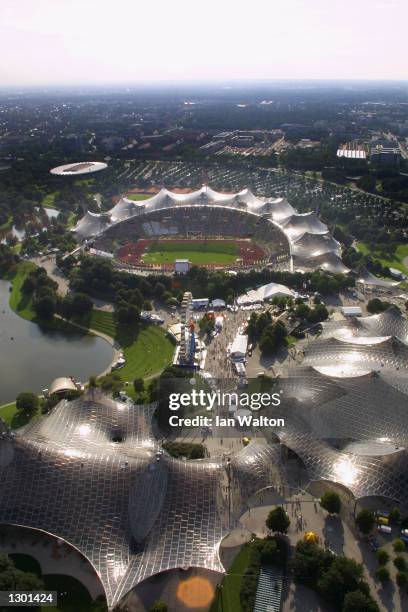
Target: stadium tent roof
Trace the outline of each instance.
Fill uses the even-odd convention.
[[[123,196],[119,201],[110,211],[110,214],[113,221],[118,221],[126,219],[132,217],[144,208],[144,201],[134,201]]]
[[[306,232],[297,238],[292,242],[291,249],[292,255],[306,258],[319,256],[328,253],[334,253],[337,255],[341,255],[341,246],[330,234],[314,234]]]
[[[359,271],[359,275],[355,282],[370,286],[374,286],[386,288],[390,288],[398,286],[400,283],[397,281],[388,281],[377,277],[370,272],[365,268],[361,268]]]
[[[272,215],[273,220],[278,223],[282,223],[286,219],[296,214],[296,211],[289,203],[286,198],[277,198],[275,199],[268,199],[260,208],[259,212],[263,214],[268,213]]]
[[[78,223],[74,230],[81,240],[102,234],[106,230],[115,225],[141,215],[147,223],[149,213],[174,208],[178,206],[205,206],[224,207],[241,211],[260,217],[266,216],[268,222],[280,229],[288,241],[293,254],[308,258],[328,252],[340,254],[340,246],[329,234],[327,226],[320,221],[314,212],[298,214],[285,198],[277,198],[273,199],[255,196],[248,188],[232,194],[220,193],[205,185],[199,189],[190,193],[174,193],[164,188],[152,197],[140,202],[134,201],[124,197],[108,212],[109,218],[104,214],[87,213]],[[333,260],[322,261],[322,267],[331,271],[347,272],[338,262]],[[168,227],[166,234],[174,233]],[[299,269],[304,263],[300,262],[298,264]]]
[[[96,236],[102,233],[109,227],[112,225],[111,220],[109,215],[105,214],[99,214],[88,211],[79,221],[74,229],[75,233],[82,239],[86,239],[93,236]]]
[[[331,252],[315,257],[311,257],[306,263],[306,268],[309,261],[310,263],[310,267],[322,269],[322,270],[333,273],[337,273],[348,274],[351,270],[344,265],[340,257],[336,253]],[[296,262],[296,266],[300,267],[299,266],[299,262]]]
[[[294,295],[293,291],[286,286],[280,284],[274,283],[271,283],[264,285],[255,290],[252,290],[242,295],[237,298],[237,303],[241,305],[259,303],[274,297],[278,297],[282,296],[293,297]]]
[[[304,233],[317,234],[328,234],[328,229],[326,225],[320,221],[314,212],[308,212],[310,213],[298,214],[293,215],[286,220],[282,222],[281,227],[285,234],[293,241],[301,237]]]
[[[231,349],[230,355],[232,359],[240,359],[245,357],[247,351],[248,341],[248,336],[246,335],[237,334],[232,344]]]

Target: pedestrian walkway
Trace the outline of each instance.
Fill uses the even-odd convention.
[[[267,566],[262,566],[260,572],[257,588],[254,608],[254,612],[280,612],[283,586],[283,573],[279,568]]]

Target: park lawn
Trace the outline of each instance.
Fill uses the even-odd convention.
[[[24,319],[32,321],[35,319],[35,313],[32,307],[32,301],[30,296],[24,296],[21,289],[25,279],[31,271],[36,268],[35,264],[28,262],[20,262],[17,267],[16,271],[8,278],[12,283],[12,290],[9,299],[9,305],[13,311]]]
[[[398,244],[395,251],[392,255],[388,255],[382,251],[372,250],[365,242],[358,242],[357,244],[358,250],[365,254],[367,254],[380,261],[382,265],[395,268],[408,275],[408,267],[403,262],[406,257],[408,257],[408,244]]]
[[[17,411],[16,404],[15,402],[11,402],[2,406],[0,406],[0,418],[2,418],[7,424],[11,426],[13,419],[13,418]]]
[[[30,415],[16,408],[16,402],[13,402],[0,406],[0,418],[4,420],[12,429],[17,429],[27,424],[30,420],[34,420],[40,416],[40,411],[38,411],[32,415]]]
[[[250,562],[251,552],[251,546],[244,545],[234,560],[223,580],[221,589],[223,591],[218,593],[210,609],[210,612],[241,612],[240,594],[242,578]]]
[[[25,279],[31,271],[36,268],[35,264],[25,261],[18,264],[15,272],[6,277],[12,284],[12,291],[10,292],[9,303],[11,309],[19,316],[29,321],[36,323],[49,330],[61,332],[62,333],[78,335],[80,333],[76,327],[67,321],[55,318],[49,321],[44,321],[38,319],[32,305],[32,301],[31,296],[26,296],[22,293],[21,288]]]
[[[126,197],[127,199],[135,201],[140,201],[148,199],[153,197],[154,194],[150,194],[138,193],[137,194],[133,193],[131,194],[127,194]]]
[[[174,351],[174,345],[164,330],[153,324],[142,324],[138,327],[131,326],[118,329],[114,321],[112,312],[94,310],[89,321],[90,328],[103,333],[115,339],[120,345],[123,351],[126,362],[125,366],[117,371],[123,381],[132,381],[136,378],[148,378],[159,372],[171,363]]]

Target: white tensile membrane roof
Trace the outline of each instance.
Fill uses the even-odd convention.
[[[52,169],[50,171],[51,174],[63,176],[64,175],[70,176],[74,175],[76,176],[86,174],[88,174],[102,170],[106,168],[107,164],[103,162],[87,161],[82,162],[76,162],[59,166]]]
[[[272,299],[274,297],[293,297],[294,293],[287,286],[275,283],[270,283],[265,285],[264,285],[255,290],[252,290],[242,295],[237,298],[237,302],[239,305],[252,304],[260,303],[268,299]]]
[[[221,193],[205,185],[198,190],[188,193],[175,193],[164,188],[147,200],[135,201],[123,196],[119,201],[108,213],[100,214],[88,212],[78,223],[74,230],[81,240],[101,235],[111,227],[119,223],[123,223],[142,214],[146,216],[150,212],[172,209],[178,206],[218,206],[240,210],[267,218],[269,222],[278,227],[287,238],[296,269],[302,270],[319,268],[334,273],[348,273],[349,269],[341,261],[341,246],[330,234],[326,225],[320,221],[315,212],[299,214],[285,198],[277,198],[257,197],[248,188],[235,193]]]
[[[390,288],[398,286],[400,283],[397,281],[388,281],[384,279],[379,278],[374,275],[365,268],[361,268],[359,272],[359,276],[356,280],[357,283],[369,286],[374,286],[386,288]]]

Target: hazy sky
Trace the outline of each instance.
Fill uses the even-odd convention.
[[[200,2],[193,0],[0,0],[0,85],[138,82],[169,80],[330,79],[408,79],[407,33],[408,21],[408,0],[206,0]]]

